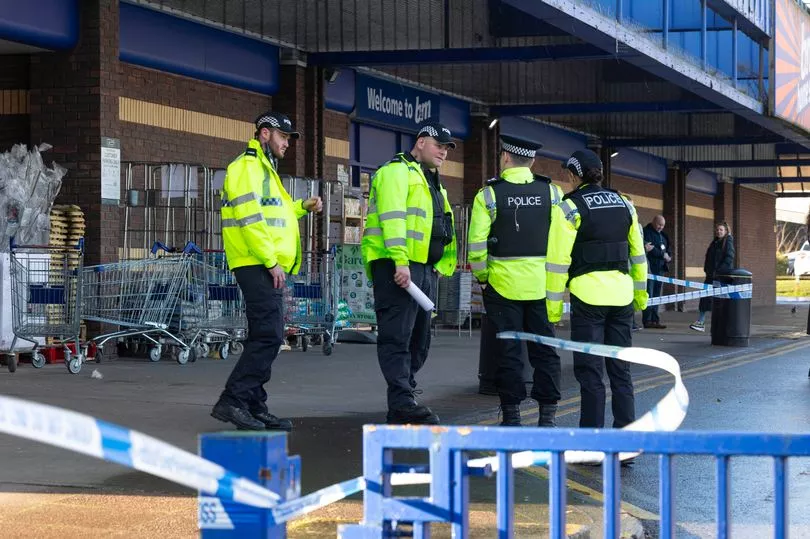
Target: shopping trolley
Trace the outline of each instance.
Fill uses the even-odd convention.
[[[177,347],[176,361],[183,365],[191,359],[192,349],[168,329],[183,287],[187,285],[191,269],[191,259],[201,251],[193,244],[189,244],[180,252],[175,252],[156,241],[152,249],[152,258],[125,261],[88,267],[84,268],[82,292],[83,297],[82,312],[84,320],[101,322],[118,326],[118,330],[91,338],[97,345],[96,362],[100,362],[102,346],[110,340],[137,337],[150,344],[149,357],[150,361],[160,361],[164,345]]]
[[[299,341],[303,351],[307,350],[310,344],[321,344],[324,355],[331,355],[334,345],[337,341],[336,326],[337,303],[339,295],[339,280],[336,276],[335,249],[324,252],[306,252],[302,254],[302,261],[298,275],[287,276],[284,296],[285,322],[285,334],[287,338],[294,337]]]
[[[202,256],[198,256],[193,265],[194,284],[190,287],[193,291],[194,306],[203,305],[203,314],[186,324],[191,331],[191,340],[185,341],[194,346],[197,356],[204,357],[210,353],[211,347],[216,347],[217,353],[221,359],[227,359],[231,353],[238,355],[244,351],[243,341],[247,334],[247,322],[244,298],[233,273],[229,269],[224,250],[203,250]]]
[[[38,350],[44,343],[44,339],[50,337],[59,339],[64,351],[64,361],[70,373],[79,373],[86,356],[81,350],[79,336],[81,322],[79,308],[81,297],[81,283],[83,256],[83,239],[73,248],[58,246],[16,246],[12,237],[10,244],[9,267],[13,340],[6,351],[8,370],[13,373],[16,369],[16,355],[18,339],[31,343],[32,366],[39,369],[46,364],[46,357]],[[72,350],[69,346],[70,340],[76,345]]]

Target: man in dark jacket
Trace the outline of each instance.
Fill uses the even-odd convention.
[[[667,234],[663,232],[665,225],[665,218],[658,214],[643,230],[645,249],[648,262],[648,273],[655,275],[662,275],[669,271],[668,263],[672,260],[670,242]],[[663,329],[667,327],[660,323],[657,304],[646,308],[643,312],[642,319],[644,328],[652,328]],[[650,299],[661,296],[662,282],[658,281],[647,280],[647,291]]]

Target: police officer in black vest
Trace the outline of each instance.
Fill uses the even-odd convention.
[[[546,251],[551,210],[562,198],[562,191],[546,177],[534,175],[531,170],[538,144],[502,135],[500,158],[501,176],[488,181],[476,196],[470,221],[468,259],[474,275],[482,285],[486,313],[497,331],[523,331],[554,337],[554,329],[547,317],[545,298]],[[503,416],[501,425],[520,426],[521,421],[519,404],[527,397],[523,376],[522,343],[516,340],[498,340],[496,347],[499,351],[496,380]],[[529,342],[528,347],[529,359],[534,371],[531,397],[539,403],[539,426],[554,426],[557,403],[560,397],[560,358],[552,347]]]
[[[646,306],[647,259],[635,209],[628,200],[615,191],[602,187],[603,174],[601,159],[591,150],[578,150],[563,165],[571,181],[579,185],[553,209],[547,260],[547,301],[550,321],[557,321],[562,317],[564,289],[569,287],[571,304],[571,337],[573,341],[629,347],[631,343],[631,326],[634,310],[643,310]],[[635,420],[633,383],[627,362],[574,352],[574,373],[581,387],[581,407],[580,428],[603,428],[606,394],[602,373],[605,364],[612,392],[613,427],[622,428]]]

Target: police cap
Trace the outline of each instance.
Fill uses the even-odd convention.
[[[297,139],[300,137],[300,133],[295,130],[289,118],[285,115],[277,112],[268,111],[257,117],[254,123],[257,130],[264,128],[270,129],[274,128],[288,135],[293,139]]]
[[[428,122],[421,126],[417,134],[416,139],[427,136],[434,138],[439,144],[445,145],[455,150],[456,145],[452,140],[452,135],[450,130],[442,124],[437,122]]]
[[[591,150],[576,150],[567,161],[562,163],[562,168],[570,170],[574,174],[580,177],[584,177],[585,173],[589,170],[597,170],[601,172],[603,168],[601,160],[596,153]]]
[[[502,135],[500,136],[501,150],[525,158],[534,158],[538,149],[542,148],[542,144],[510,136]]]

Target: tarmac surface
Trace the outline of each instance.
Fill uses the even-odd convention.
[[[0,528],[4,537],[196,537],[196,494],[183,487],[123,467],[25,440],[0,434],[0,453],[4,457],[0,475]],[[809,337],[805,335],[808,306],[781,305],[753,309],[752,339],[749,348],[711,347],[709,333],[699,334],[687,328],[695,313],[662,312],[667,329],[634,332],[634,345],[665,350],[680,361],[692,402],[682,429],[806,433],[810,428]],[[140,431],[196,453],[198,435],[228,428],[208,415],[234,362],[205,358],[183,367],[167,359],[154,364],[143,358],[124,358],[85,365],[80,375],[70,375],[61,363],[37,370],[23,363],[14,375],[0,369],[0,393],[82,412]],[[362,474],[362,425],[385,420],[385,390],[373,345],[339,343],[328,358],[316,348],[283,352],[275,364],[269,388],[271,412],[294,419],[294,430],[289,439],[290,454],[302,455],[303,494]],[[431,406],[446,424],[496,424],[498,398],[478,394],[478,334],[441,329],[434,339],[428,363],[418,376],[423,402]],[[734,538],[772,536],[772,464],[762,459],[741,459],[732,466]],[[711,460],[684,457],[676,460],[676,515],[679,537],[714,537],[714,466]],[[657,461],[643,455],[632,468],[622,469],[622,491],[627,537],[643,523],[646,536],[656,536],[658,506]],[[602,488],[599,468],[571,467],[569,473],[568,523],[571,537],[602,537]],[[517,537],[542,537],[547,534],[548,492],[546,469],[539,468],[516,474]],[[289,537],[335,537],[336,524],[360,521],[363,497],[355,496],[289,524]],[[792,537],[810,537],[810,463],[796,459],[789,467]],[[479,479],[473,486],[471,515],[476,537],[494,536],[494,481]],[[672,379],[654,368],[634,368],[638,416],[648,409],[672,386]],[[563,352],[563,400],[558,417],[559,426],[577,426],[579,388],[574,378],[570,353]],[[526,426],[536,420],[536,406],[529,400],[523,406]],[[434,537],[449,537],[446,527],[436,526]],[[561,327],[557,336],[567,338],[567,328]],[[95,369],[104,376],[100,379],[90,377]]]

